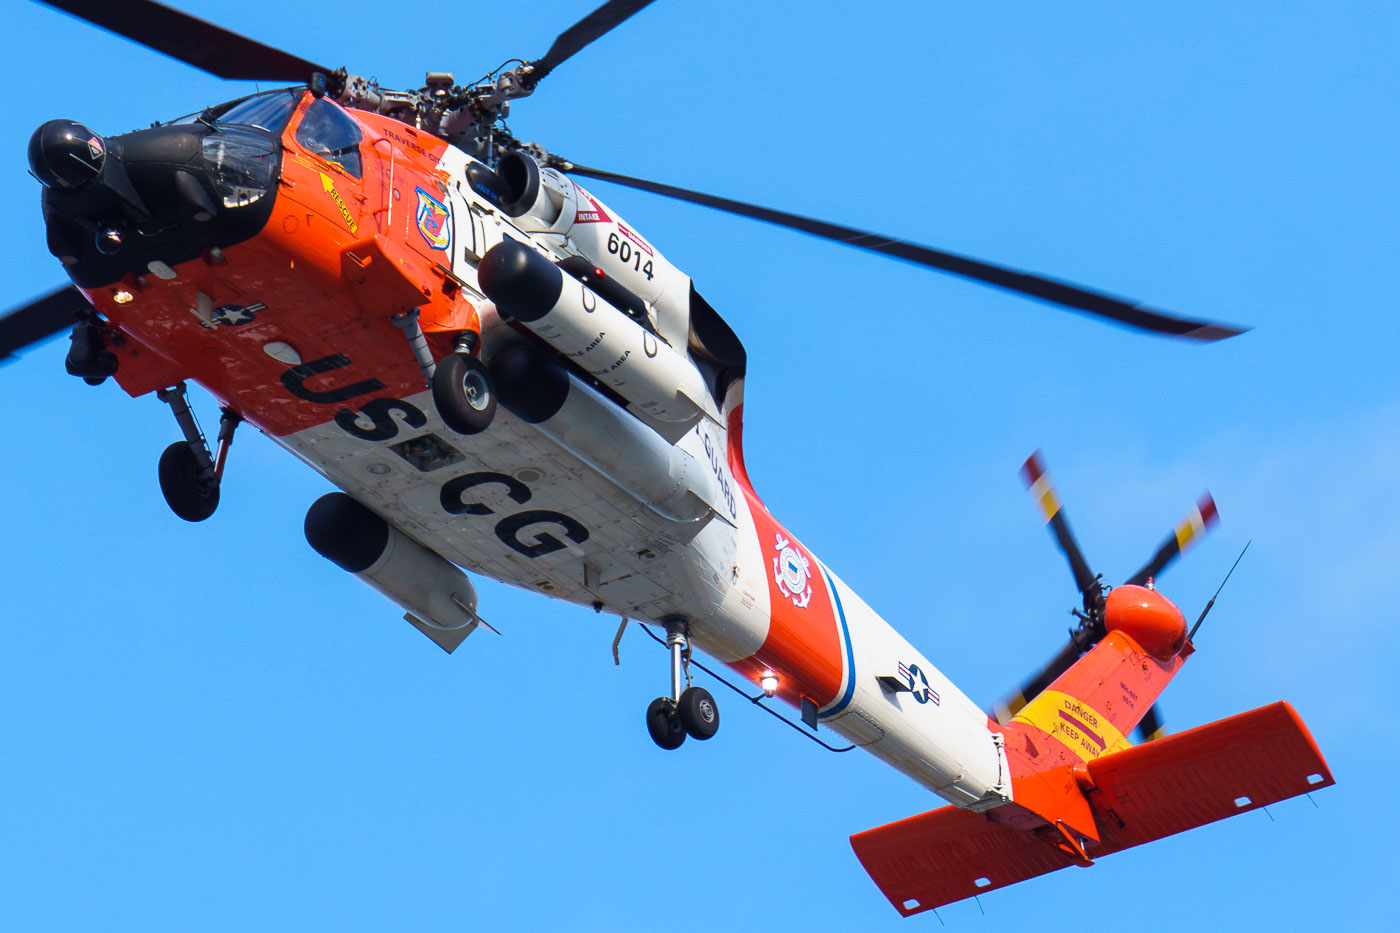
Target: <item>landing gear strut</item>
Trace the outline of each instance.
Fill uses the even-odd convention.
[[[206,439],[196,423],[188,402],[184,383],[179,383],[174,388],[159,390],[156,397],[170,405],[185,438],[168,446],[160,458],[158,475],[162,492],[169,506],[178,517],[191,522],[203,521],[212,515],[219,503],[220,481],[234,432],[242,417],[230,408],[222,409],[215,453],[211,454]]]
[[[717,732],[719,721],[717,705],[712,695],[704,688],[691,685],[689,671],[690,648],[687,623],[681,619],[665,620],[667,643],[671,659],[671,695],[652,700],[647,710],[646,719],[648,730],[653,740],[659,747],[669,750],[679,747],[688,735],[700,740],[707,740]]]

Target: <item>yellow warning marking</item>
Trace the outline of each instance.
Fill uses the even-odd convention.
[[[1179,549],[1184,550],[1194,536],[1195,531],[1190,522],[1183,522],[1176,530],[1176,539]]]
[[[324,191],[331,196],[352,234],[357,232],[357,225],[348,207],[336,189],[333,179],[322,171],[320,175]]]
[[[1175,533],[1179,549],[1185,550],[1188,544],[1206,528],[1204,518],[1198,507],[1178,525]]]
[[[1088,761],[1131,747],[1131,742],[1109,721],[1082,701],[1058,691],[1045,690],[1013,717],[1013,721],[1020,721],[1046,732],[1058,740],[1083,760]]]
[[[1047,476],[1043,475],[1033,483],[1030,490],[1042,513],[1045,521],[1049,522],[1060,509],[1060,503],[1053,488],[1050,484]]]

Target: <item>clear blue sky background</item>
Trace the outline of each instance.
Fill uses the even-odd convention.
[[[1339,786],[1118,856],[987,895],[941,911],[950,928],[1000,931],[1071,922],[1085,930],[1389,928],[1387,894],[1400,867],[1384,808],[1398,763],[1392,725],[1400,583],[1400,390],[1397,386],[1397,9],[1351,3],[775,3],[662,1],[555,73],[511,121],[516,133],[577,160],[902,236],[1257,329],[1212,348],[1155,339],[812,239],[599,184],[593,189],[688,272],[747,342],[749,471],[775,513],[980,703],[989,703],[1059,647],[1076,593],[1015,472],[1041,446],[1090,560],[1113,581],[1135,570],[1204,487],[1215,492],[1223,524],[1160,583],[1194,617],[1246,541],[1254,542],[1164,702],[1169,727],[1185,728],[1283,698],[1296,704],[1330,761]],[[725,726],[714,741],[663,754],[646,737],[641,712],[667,682],[664,653],[633,632],[615,669],[608,651],[617,620],[481,581],[482,612],[504,635],[477,634],[450,659],[400,620],[397,609],[313,553],[301,537],[303,511],[328,484],[250,430],[234,446],[219,514],[195,527],[168,513],[154,480],[157,455],[178,434],[165,406],[65,376],[61,338],[1,369],[0,644],[0,925],[17,929],[930,929],[936,919],[900,920],[864,875],[845,837],[940,803],[869,756],[830,754],[718,690]],[[42,120],[70,116],[112,134],[248,93],[31,3],[8,3],[0,168],[7,303],[20,303],[64,280],[47,251],[24,145]],[[593,0],[427,6],[350,0],[333,5],[188,0],[184,8],[297,53],[411,87],[431,68],[469,79],[511,56],[537,57]]]

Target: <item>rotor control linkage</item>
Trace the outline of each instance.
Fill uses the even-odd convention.
[[[700,740],[710,739],[719,727],[719,713],[713,696],[703,688],[692,685],[689,671],[691,651],[688,622],[684,618],[674,617],[663,621],[667,633],[666,642],[670,657],[671,691],[669,696],[658,697],[649,705],[646,717],[649,733],[659,747],[669,750],[679,747],[688,735]]]

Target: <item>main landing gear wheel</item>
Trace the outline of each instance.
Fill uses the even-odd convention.
[[[654,742],[662,749],[671,750],[678,748],[685,741],[687,729],[681,718],[674,701],[666,697],[658,697],[649,704],[646,715],[647,728]]]
[[[673,617],[665,620],[667,636],[666,642],[671,659],[671,696],[660,697],[652,701],[647,710],[647,724],[650,735],[659,747],[669,750],[679,747],[688,735],[700,740],[707,740],[715,735],[719,726],[719,713],[713,696],[706,689],[689,685],[690,644],[688,623],[683,617]]]
[[[687,733],[698,740],[707,740],[715,735],[719,726],[719,713],[713,696],[702,687],[690,686],[681,693],[677,711],[678,715]]]
[[[471,435],[484,431],[492,422],[497,407],[496,399],[486,367],[477,357],[453,352],[438,362],[432,380],[432,392],[435,405],[444,422],[458,434]]]
[[[210,517],[217,508],[220,493],[218,481],[207,478],[198,457],[189,442],[179,441],[168,446],[160,458],[158,471],[161,490],[169,506],[178,517],[190,522],[200,522]]]

